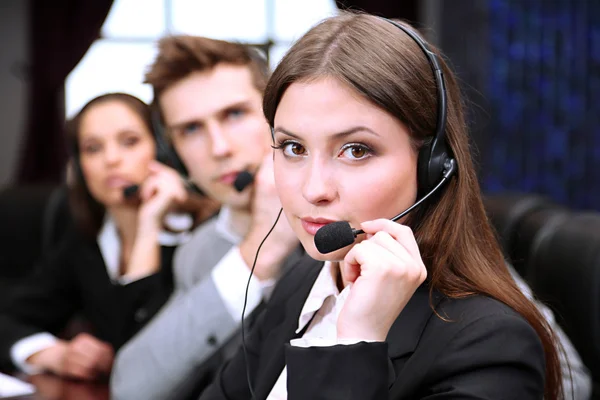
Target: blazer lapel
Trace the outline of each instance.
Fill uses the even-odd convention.
[[[256,381],[262,383],[256,389],[255,393],[257,399],[266,399],[280,375],[285,365],[285,344],[291,342],[289,341],[302,335],[295,332],[298,326],[298,319],[305,302],[322,267],[323,263],[307,256],[293,268],[301,268],[307,271],[301,279],[302,283],[296,286],[296,290],[290,294],[285,306],[285,314],[280,324],[267,335],[263,341],[262,353],[260,357],[264,360],[260,366]]]
[[[443,297],[438,292],[434,291],[430,298],[430,290],[428,285],[424,282],[416,291],[392,326],[386,340],[388,343],[388,352],[390,357],[398,367],[396,372],[399,373],[404,364],[398,360],[404,358],[407,360],[415,350],[426,326],[433,313],[432,306],[436,307]]]

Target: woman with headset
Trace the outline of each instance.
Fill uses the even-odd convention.
[[[265,311],[245,338],[243,348],[222,370],[212,386],[203,393],[202,399],[507,399],[554,399],[561,396],[561,377],[554,336],[533,304],[524,297],[510,276],[483,207],[470,152],[462,102],[456,80],[437,50],[427,44],[411,26],[364,14],[343,13],[319,24],[302,37],[283,58],[266,87],[263,109],[273,133],[275,180],[285,215],[311,258],[295,266],[278,284]],[[400,212],[419,204],[410,214]]]
[[[110,372],[115,351],[147,322],[166,300],[171,290],[171,257],[179,236],[163,232],[163,217],[169,208],[186,200],[187,196],[182,181],[177,173],[156,161],[157,149],[153,133],[149,106],[129,94],[111,93],[93,99],[68,123],[67,136],[73,152],[71,163],[74,172],[69,187],[69,209],[74,222],[56,248],[43,259],[33,275],[20,287],[14,289],[14,294],[0,314],[0,356],[4,364],[12,364],[27,373],[49,371],[59,375],[82,379],[96,379]],[[81,333],[70,340],[57,339],[75,313],[83,316],[91,328],[91,333]],[[127,189],[138,186],[137,194],[126,198]]]

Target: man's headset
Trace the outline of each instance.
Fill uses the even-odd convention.
[[[158,102],[158,98],[155,91],[154,96],[154,100],[151,105],[152,117],[153,133],[157,146],[157,158],[162,162],[176,170],[184,180],[188,189],[193,192],[200,195],[205,195],[203,191],[194,183],[190,179],[188,170],[176,151],[172,144],[168,139],[168,132],[164,125]],[[254,46],[247,45],[246,47],[248,56],[252,63],[260,69],[260,73],[267,77],[269,68],[267,56],[261,50]],[[254,179],[253,173],[249,171],[242,171],[238,176],[234,183],[234,188],[239,192],[243,191],[246,187],[252,183]],[[190,51],[184,42],[178,41],[180,48],[183,50]]]
[[[198,195],[204,196],[204,192],[195,184],[190,179],[188,170],[176,151],[172,144],[167,137],[167,131],[162,121],[160,110],[156,97],[151,105],[152,131],[156,144],[157,160],[162,163],[169,166],[177,171],[183,180],[188,190]]]
[[[447,142],[445,130],[447,113],[447,97],[442,69],[439,63],[437,55],[429,49],[428,45],[413,31],[392,20],[381,18],[387,22],[395,26],[413,39],[427,58],[432,70],[435,80],[437,92],[437,117],[436,130],[431,141],[426,142],[419,151],[417,170],[418,194],[422,197],[410,207],[390,220],[395,221],[401,218],[413,210],[441,188],[457,171],[457,163]],[[322,227],[315,236],[315,244],[318,250],[323,254],[332,252],[349,245],[353,243],[357,235],[365,232],[353,229],[347,221],[338,221]],[[252,398],[254,398],[254,393],[250,375],[245,342],[244,324],[245,304],[242,313],[242,346],[246,363],[247,379]],[[257,251],[251,271],[252,275],[261,246],[270,234],[277,223],[281,214],[281,209],[273,226],[261,243]],[[250,281],[249,279],[246,291],[246,298]]]

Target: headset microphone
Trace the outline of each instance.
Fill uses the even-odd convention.
[[[139,191],[139,185],[135,184],[128,186],[123,189],[123,194],[124,198],[129,199],[133,199],[135,195],[136,196]]]
[[[138,184],[133,184],[123,188],[123,195],[125,199],[132,200],[138,195],[140,187]],[[204,196],[204,194],[191,180],[187,179],[182,176],[183,182],[186,190],[191,193],[197,195]]]
[[[246,170],[240,172],[236,178],[233,185],[235,189],[239,192],[241,192],[249,185],[254,181],[254,177],[253,174]]]
[[[316,247],[320,253],[325,254],[335,251],[354,243],[355,239],[359,234],[364,234],[363,230],[353,229],[347,221],[337,221],[324,226],[317,231],[314,238],[314,242]],[[456,171],[457,168],[455,159],[448,159],[445,164],[446,168],[440,181],[432,190],[407,209],[401,213],[392,218],[391,221],[396,221],[406,215],[422,203],[441,188],[450,178]]]

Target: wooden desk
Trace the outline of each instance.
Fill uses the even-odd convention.
[[[109,386],[107,382],[88,382],[68,380],[52,375],[44,374],[27,377],[18,376],[19,379],[25,380],[35,386],[37,390],[36,394],[10,398],[10,400],[109,400]]]

